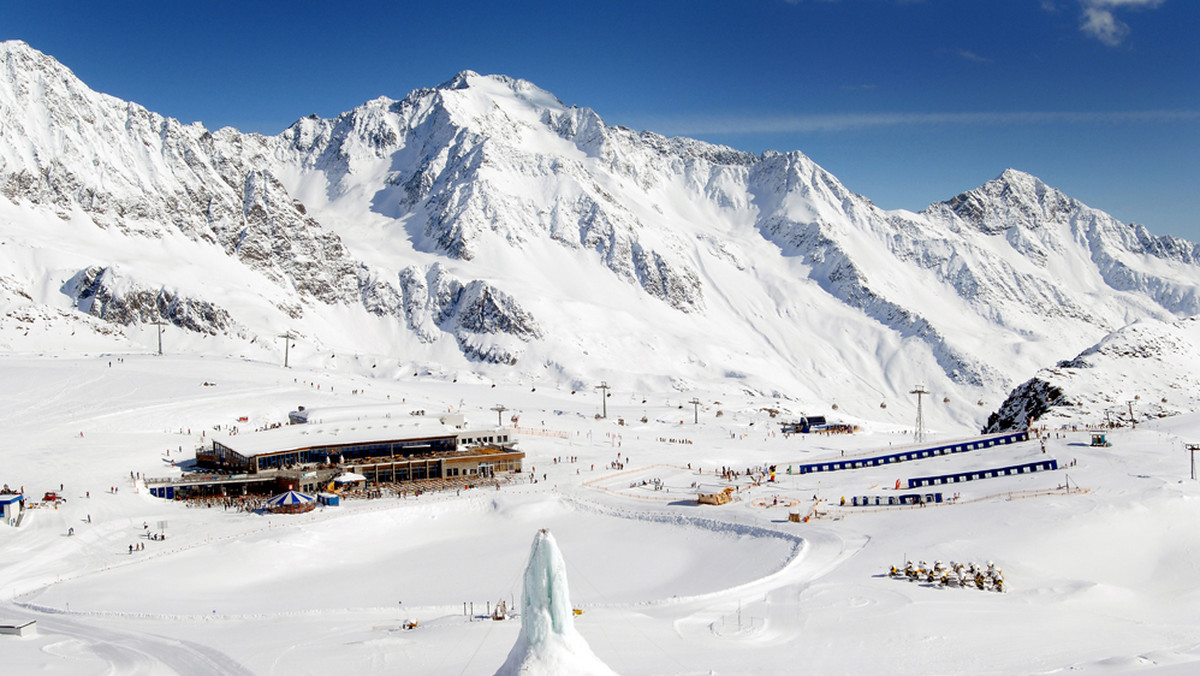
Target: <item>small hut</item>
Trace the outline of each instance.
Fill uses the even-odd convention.
[[[267,501],[267,509],[274,513],[301,513],[313,510],[317,506],[317,501],[312,497],[305,494],[294,491],[289,491],[273,497]]]
[[[15,522],[15,518],[19,517],[24,504],[24,496],[21,494],[4,493],[0,495],[0,520]]]
[[[731,487],[709,486],[703,486],[698,489],[697,501],[699,504],[721,505],[729,503],[732,499],[732,494],[735,489]]]
[[[348,472],[334,478],[334,482],[338,488],[349,488],[358,487],[364,485],[366,481],[366,477],[361,474]]]

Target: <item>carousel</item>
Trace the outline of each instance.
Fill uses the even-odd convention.
[[[303,513],[313,510],[317,504],[316,498],[294,491],[290,490],[267,500],[267,509],[273,513]]]

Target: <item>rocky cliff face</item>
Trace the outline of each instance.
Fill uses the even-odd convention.
[[[508,295],[485,282],[477,280],[464,284],[436,263],[425,275],[412,266],[400,273],[403,314],[409,328],[424,342],[434,342],[444,332],[455,336],[464,354],[484,362],[508,364],[516,364],[524,342],[540,338],[543,332],[536,320]]]
[[[19,43],[6,43],[0,54],[5,77],[0,81],[0,92],[6,103],[0,116],[6,142],[0,146],[0,185],[11,202],[52,208],[64,218],[77,209],[96,225],[132,236],[159,239],[178,233],[198,243],[215,245],[278,284],[292,286],[302,298],[328,303],[346,301],[357,292],[352,262],[335,235],[306,214],[304,206],[290,197],[262,160],[267,148],[266,139],[225,130],[212,134],[199,125],[184,125],[135,105],[90,91],[59,63]]]
[[[1166,323],[1150,320],[1134,323],[1110,334],[1072,359],[1062,361],[1053,367],[1040,370],[1035,377],[1013,390],[997,411],[990,416],[983,430],[988,432],[1022,428],[1031,421],[1052,426],[1068,421],[1098,425],[1107,424],[1127,425],[1195,410],[1200,406],[1200,361],[1196,356],[1200,347],[1200,318],[1191,318]]]
[[[243,330],[235,325],[228,311],[205,300],[187,297],[165,288],[150,289],[132,280],[123,279],[110,268],[91,267],[77,273],[63,287],[62,292],[75,299],[76,307],[81,311],[103,320],[122,325],[143,323],[166,322],[186,330],[209,335],[228,333],[242,334]]]
[[[399,314],[402,301],[397,286],[364,266],[347,251],[338,235],[315,219],[274,175],[280,164],[271,159],[285,147],[308,151],[305,166],[329,172],[331,183],[350,171],[351,146],[378,151],[395,145],[398,135],[380,130],[369,106],[333,124],[303,119],[281,137],[269,139],[228,129],[212,133],[197,124],[186,126],[135,105],[87,90],[62,64],[20,43],[6,43],[0,54],[3,64],[0,92],[6,102],[0,120],[6,142],[0,148],[0,190],[12,203],[51,208],[64,219],[79,210],[95,225],[137,238],[164,239],[179,233],[198,244],[214,245],[292,297],[278,307],[296,320],[312,302],[330,305],[359,304],[374,315]],[[207,334],[228,333],[235,324],[226,310],[206,301],[178,297],[169,290],[127,285],[118,291],[110,267],[96,266],[84,270],[62,287],[81,310],[115,323],[128,324],[162,319],[186,330]],[[504,309],[513,309],[518,320],[527,318],[511,299]]]
[[[18,262],[31,274],[72,278],[55,286],[79,310],[121,325],[162,319],[190,332],[236,336],[251,341],[297,327],[311,340],[358,350],[397,349],[364,344],[346,325],[364,320],[431,359],[446,360],[448,345],[467,363],[512,365],[527,358],[566,377],[633,369],[647,376],[696,381],[732,372],[765,392],[782,385],[824,401],[900,394],[919,379],[965,401],[1003,392],[1040,366],[1077,352],[1133,319],[1166,321],[1200,312],[1200,251],[1195,244],[1119,222],[1013,169],[982,186],[918,213],[882,211],[799,152],[755,155],[720,146],[608,126],[590,109],[570,107],[526,81],[465,72],[432,89],[417,90],[400,100],[378,98],[332,119],[303,118],[274,138],[184,124],[89,89],[60,63],[19,42],[0,44],[0,192],[10,205],[5,235],[33,252],[33,223],[56,217],[67,237],[55,240],[71,263],[40,269],[32,252]],[[206,276],[186,282],[154,260],[156,249]]]

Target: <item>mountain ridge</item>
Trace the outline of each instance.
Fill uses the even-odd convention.
[[[624,377],[634,387],[736,386],[867,416],[920,380],[945,393],[943,424],[982,421],[979,401],[998,399],[1017,379],[1081,350],[1132,320],[1170,321],[1200,312],[1200,251],[1194,243],[1123,224],[1016,169],[918,213],[881,210],[799,152],[754,154],[698,141],[609,126],[591,109],[571,107],[527,81],[464,71],[434,88],[416,90],[399,100],[379,97],[333,118],[301,117],[276,137],[184,124],[89,89],[58,62],[19,42],[1,44],[0,191],[12,205],[2,229],[15,265],[31,278],[85,276],[92,282],[57,286],[53,295],[30,282],[7,300],[89,312],[122,304],[98,270],[118,269],[143,310],[107,313],[118,326],[135,327],[155,313],[182,331],[233,338],[228,349],[272,358],[275,334],[294,332],[318,354],[330,347],[520,380],[549,376],[576,387],[596,377]],[[28,228],[57,218],[54,265],[36,265]],[[153,242],[181,257],[178,271],[154,262]],[[81,231],[94,240],[89,249],[73,241]],[[196,317],[224,317],[230,320],[196,325]],[[104,287],[108,304],[88,301]]]

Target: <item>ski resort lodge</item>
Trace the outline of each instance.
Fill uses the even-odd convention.
[[[196,452],[196,467],[220,473],[207,476],[188,476],[149,488],[154,496],[173,498],[178,493],[224,494],[235,486],[238,493],[287,489],[315,492],[343,473],[355,473],[374,483],[399,483],[429,479],[486,478],[502,473],[521,472],[524,453],[516,450],[510,432],[501,428],[466,430],[461,414],[438,417],[408,416],[403,419],[367,415],[351,416],[345,414],[328,416],[332,421],[291,424],[260,431],[229,435],[213,439],[210,447]]]

